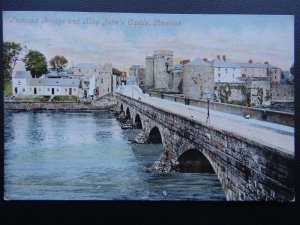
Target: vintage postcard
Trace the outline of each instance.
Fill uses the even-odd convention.
[[[165,14],[38,11],[3,11],[4,138],[4,200],[129,200],[254,201],[268,201],[289,202],[295,199],[294,140],[294,16],[284,15]]]

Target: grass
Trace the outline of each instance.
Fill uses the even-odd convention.
[[[52,101],[57,101],[62,102],[66,101],[71,102],[76,102],[78,99],[78,97],[74,96],[55,96]]]
[[[10,81],[4,81],[4,95],[12,95],[12,82]]]
[[[48,96],[39,96],[41,97],[28,98],[30,97],[24,98],[26,97],[16,97],[15,100],[19,101],[34,102],[44,102],[48,101],[50,97]]]

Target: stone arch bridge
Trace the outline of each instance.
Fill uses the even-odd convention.
[[[158,161],[165,161],[164,165],[170,165],[170,168],[176,168],[180,162],[180,158],[185,156],[187,152],[195,154],[195,151],[199,152],[217,175],[225,194],[227,200],[233,200],[292,201],[294,198],[294,160],[293,155],[253,141],[235,134],[214,128],[208,125],[192,119],[181,116],[175,113],[170,113],[146,103],[115,92],[118,111],[123,111],[127,117],[132,119],[134,123],[138,124],[145,134],[149,136],[155,129],[159,130],[164,149],[164,153]]]

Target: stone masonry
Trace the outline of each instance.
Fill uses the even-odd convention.
[[[293,155],[261,144],[232,133],[216,129],[206,124],[203,124],[191,118],[185,118],[174,113],[169,113],[134,99],[115,93],[117,100],[117,107],[121,108],[125,111],[129,110],[133,122],[138,114],[141,119],[144,134],[149,134],[151,130],[155,127],[159,129],[162,139],[162,143],[164,147],[164,153],[161,157],[155,164],[163,167],[160,171],[172,171],[176,166],[179,156],[190,149],[197,149],[205,156],[212,166],[219,179],[225,193],[227,200],[251,200],[292,201],[294,197],[294,159]]]

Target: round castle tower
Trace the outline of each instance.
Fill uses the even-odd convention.
[[[213,77],[214,75],[213,66],[207,62],[199,58],[198,58],[183,66],[183,76],[182,91],[185,96],[190,98],[193,99],[199,100],[200,99],[204,99],[204,93],[208,91],[212,93],[214,84],[214,80]]]

